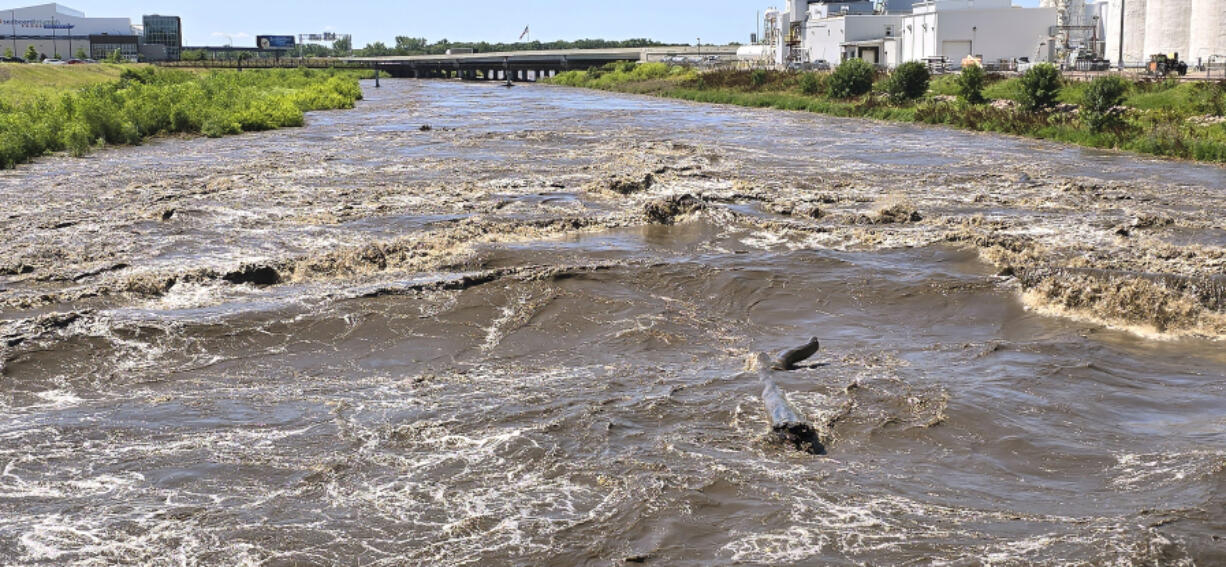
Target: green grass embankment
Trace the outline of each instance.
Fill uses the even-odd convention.
[[[0,65],[0,101],[10,104],[18,104],[31,101],[40,97],[53,96],[69,91],[96,84],[117,81],[124,70],[133,67],[108,64],[70,65],[18,64],[5,63]]]
[[[272,70],[196,73],[147,67],[96,66],[96,71],[78,71],[74,65],[39,68],[31,64],[23,85],[0,88],[0,94],[19,93],[12,98],[0,95],[0,167],[9,168],[49,152],[67,151],[78,157],[103,144],[137,144],[152,136],[178,133],[215,137],[246,132],[304,125],[306,111],[351,108],[362,96],[355,72],[314,70]],[[20,65],[4,66],[12,73]]]
[[[862,117],[903,122],[947,125],[969,130],[1005,133],[1094,147],[1226,164],[1226,83],[1183,83],[1176,81],[1131,82],[1120,109],[1120,119],[1107,128],[1092,129],[1082,118],[1078,108],[1082,105],[1088,83],[1062,81],[1055,108],[1028,111],[1016,104],[1023,98],[1020,79],[989,75],[982,92],[987,102],[973,105],[958,97],[957,74],[933,77],[926,95],[914,100],[896,100],[882,94],[889,76],[878,74],[871,94],[841,99],[829,95],[830,73],[800,73],[757,71],[715,71],[702,73],[650,62],[646,64],[613,64],[603,68],[563,73],[547,81],[551,84],[674,98],[698,102],[804,111],[846,117]]]

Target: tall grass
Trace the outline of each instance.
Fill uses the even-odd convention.
[[[994,100],[1020,101],[1024,94],[1020,79],[986,74],[982,93],[985,101],[948,100],[960,93],[958,76],[935,77],[926,96],[917,101],[892,99],[879,92],[846,99],[832,97],[829,92],[830,73],[761,72],[720,70],[701,73],[686,69],[655,64],[642,65],[620,64],[599,69],[568,72],[550,81],[555,84],[654,95],[699,102],[803,111],[846,117],[864,117],[896,121],[947,125],[964,129],[1012,134],[1100,148],[1109,148],[1177,158],[1226,163],[1226,125],[1195,117],[1226,115],[1226,83],[1130,82],[1122,103],[1127,109],[1118,113],[1120,119],[1106,124],[1092,124],[1092,113],[1044,110],[1033,111],[989,105]],[[1055,102],[1081,106],[1087,104],[1088,83],[1065,81],[1060,87]],[[889,78],[878,77],[873,90],[882,91]]]
[[[0,103],[0,167],[9,168],[51,151],[67,151],[78,157],[103,144],[137,144],[151,136],[174,133],[199,134],[214,137],[245,132],[304,125],[304,111],[349,108],[363,95],[353,74],[311,70],[270,70],[200,74],[147,67],[123,69],[118,81],[91,85],[56,96],[42,96],[18,104]]]

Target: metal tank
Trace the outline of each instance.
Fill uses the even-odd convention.
[[[1149,59],[1145,54],[1146,15],[1148,10],[1148,0],[1110,0],[1107,12],[1107,20],[1104,25],[1106,29],[1106,59],[1119,64],[1121,40],[1123,44],[1123,63],[1128,66],[1138,66]],[[1121,9],[1124,25],[1123,34],[1121,37]],[[1160,2],[1165,0],[1154,0]]]
[[[1182,57],[1191,64],[1203,63],[1208,65],[1211,56],[1219,56],[1213,61],[1217,63],[1226,60],[1226,1],[1220,0],[1193,0],[1191,10],[1191,17],[1189,47],[1186,55],[1181,53]]]
[[[1151,55],[1178,53],[1180,58],[1186,60],[1189,50],[1190,30],[1192,18],[1192,0],[1152,0],[1147,3],[1145,22],[1144,58],[1148,59]]]

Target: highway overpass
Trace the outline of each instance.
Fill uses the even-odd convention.
[[[612,62],[627,61],[640,62],[674,60],[679,57],[694,63],[712,58],[727,59],[735,57],[737,48],[724,46],[699,47],[664,47],[505,52],[463,54],[340,58],[343,62],[370,65],[395,77],[410,78],[459,78],[471,80],[498,80],[529,81],[566,71],[598,67]]]

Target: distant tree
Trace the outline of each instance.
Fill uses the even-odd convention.
[[[37,50],[33,45],[29,45],[25,53],[25,59],[28,61],[33,61],[38,60],[39,54]]]
[[[1095,132],[1101,132],[1116,127],[1122,123],[1122,119],[1119,107],[1123,102],[1131,86],[1128,81],[1119,76],[1112,75],[1099,77],[1093,80],[1084,92],[1081,119]]]
[[[3,55],[7,58],[11,58],[15,56],[11,48],[6,48],[5,51],[5,55]]]
[[[395,54],[394,50],[390,49],[382,42],[378,42],[378,41],[367,45],[363,49],[359,50],[361,52],[361,56],[370,57],[386,56]]]
[[[119,48],[115,48],[111,53],[108,58],[108,62],[117,64],[123,62],[122,52]]]
[[[56,59],[58,60],[63,58],[61,56],[58,52],[54,54],[54,59]]]
[[[864,95],[871,91],[876,70],[873,65],[861,59],[856,58],[845,61],[838,66],[828,79],[828,86],[831,96],[837,98],[850,98]]]
[[[332,48],[335,55],[346,55],[352,51],[352,42],[350,37],[342,37],[334,41]]]
[[[75,58],[80,59],[87,59],[88,56],[83,48],[78,48],[74,56]]]
[[[185,61],[202,61],[206,59],[207,55],[204,50],[187,50],[180,53],[180,60]]]
[[[418,38],[403,36],[396,36],[395,41],[396,45],[395,49],[399,55],[409,55],[423,53],[428,45],[428,40],[425,38]]]
[[[885,85],[887,93],[896,100],[911,100],[919,98],[927,92],[930,84],[930,74],[926,65],[916,61],[909,61],[898,66],[890,76]]]
[[[985,80],[985,73],[981,66],[976,64],[964,66],[958,78],[957,82],[959,95],[969,104],[982,104],[985,100],[983,95],[983,91]]]
[[[1030,68],[1022,76],[1020,80],[1021,91],[1020,102],[1024,109],[1033,111],[1051,107],[1056,103],[1062,83],[1062,78],[1059,70],[1053,65],[1049,63],[1041,63]]]

